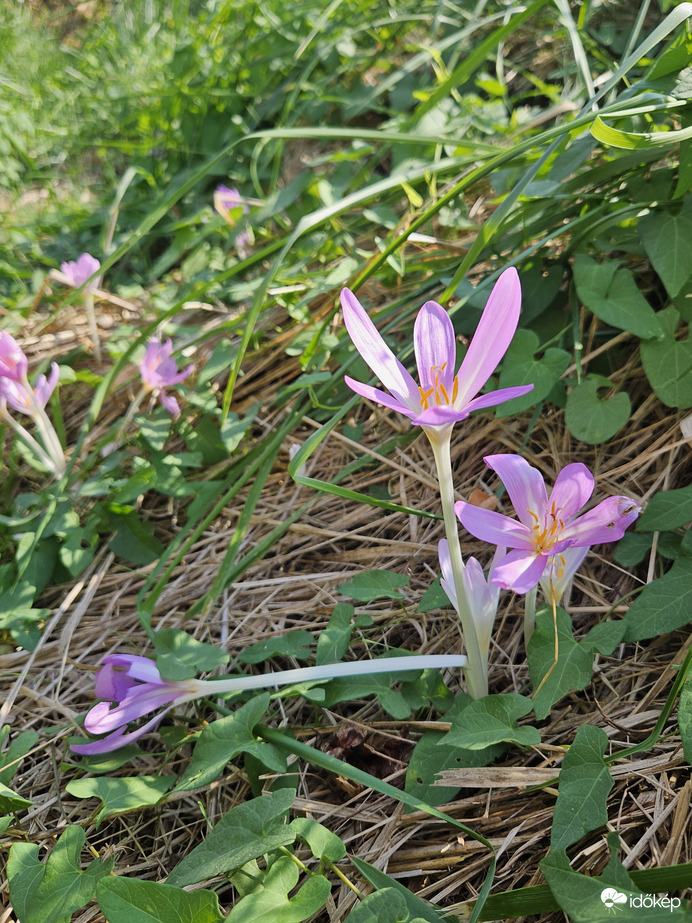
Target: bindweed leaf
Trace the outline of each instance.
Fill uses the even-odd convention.
[[[173,629],[161,629],[156,631],[153,637],[157,668],[164,680],[182,680],[192,678],[199,672],[208,672],[229,662],[229,656],[217,646],[201,642],[181,630]]]
[[[441,578],[437,577],[424,593],[420,601],[416,610],[417,613],[425,613],[436,609],[449,607],[451,603],[447,595],[441,585]]]
[[[333,611],[326,629],[319,634],[316,653],[316,664],[320,665],[328,663],[341,661],[348,649],[352,633],[352,624],[355,612],[352,605],[345,603],[337,603]]]
[[[469,701],[463,709],[453,718],[451,730],[441,739],[441,746],[457,746],[472,750],[480,750],[501,743],[514,743],[521,746],[530,746],[540,743],[540,732],[531,726],[517,727],[515,722],[532,710],[532,700],[517,694],[504,695],[489,695],[477,700]]]
[[[684,198],[682,207],[676,216],[665,210],[652,211],[638,220],[637,231],[648,256],[671,298],[675,297],[692,274],[692,264],[689,259],[689,242],[692,238],[692,198],[688,195]]]
[[[593,661],[592,649],[576,641],[573,636],[571,619],[564,609],[557,607],[556,614],[558,655],[555,660],[556,629],[551,606],[541,606],[536,615],[536,629],[529,642],[527,654],[532,685],[534,689],[533,703],[536,716],[540,721],[549,714],[551,706],[569,691],[575,689],[583,689],[591,680]]]
[[[631,404],[629,396],[623,390],[609,398],[601,398],[598,393],[598,388],[611,387],[609,380],[599,377],[589,376],[570,391],[567,397],[565,409],[565,422],[572,435],[584,442],[591,445],[603,443],[610,439],[626,424],[631,412]]]
[[[664,339],[643,341],[640,348],[643,366],[650,383],[656,394],[666,406],[687,408],[692,406],[692,341],[688,335],[686,339],[676,339],[676,330],[680,316],[676,308],[670,307],[660,312],[658,316],[664,329]]]
[[[238,655],[238,661],[249,664],[256,664],[278,655],[291,656],[304,661],[310,660],[312,656],[311,647],[314,643],[315,639],[311,633],[305,630],[296,630],[261,641],[246,648]]]
[[[642,339],[657,338],[663,336],[663,330],[654,311],[637,286],[633,275],[628,269],[619,267],[617,262],[610,261],[600,264],[584,254],[577,254],[574,261],[574,278],[578,297],[589,310],[602,321],[616,328],[629,331]]]
[[[132,777],[89,777],[71,781],[66,786],[66,791],[75,797],[85,799],[94,797],[102,800],[103,806],[96,816],[95,823],[96,829],[104,818],[157,804],[174,782],[175,776],[150,776],[143,775]]]
[[[162,407],[156,407],[151,414],[143,414],[135,416],[134,421],[139,430],[140,434],[150,447],[156,451],[161,451],[164,446],[170,432],[172,419],[170,414]]]
[[[552,347],[542,351],[537,333],[526,329],[520,329],[516,332],[503,360],[498,386],[502,388],[533,384],[535,388],[527,394],[502,403],[496,410],[496,417],[502,418],[526,409],[540,402],[548,396],[569,365],[570,355],[564,350]]]
[[[110,512],[110,517],[116,533],[108,544],[109,549],[120,558],[130,563],[138,565],[145,565],[150,564],[157,560],[163,551],[163,547],[160,542],[153,534],[151,524],[141,521],[135,511],[123,513]]]
[[[678,723],[683,746],[683,752],[688,763],[692,764],[692,674],[688,674],[682,687],[678,705]]]
[[[370,570],[357,575],[350,581],[337,587],[337,591],[345,595],[362,602],[367,602],[382,598],[401,599],[402,595],[399,591],[400,587],[407,586],[409,582],[409,577],[386,570]]]
[[[0,755],[0,783],[7,784],[19,769],[21,759],[35,746],[39,739],[39,735],[34,731],[25,731],[18,734],[5,753]],[[0,747],[10,734],[10,725],[4,725],[0,731]]]
[[[371,895],[350,914],[347,920],[352,921],[355,912],[377,894],[385,893],[392,898],[392,905],[400,916],[405,910],[407,915],[400,918],[407,923],[441,923],[445,918],[426,902],[400,883],[365,861],[353,857],[351,861],[361,875],[378,890]],[[355,918],[361,923],[379,923],[383,920],[389,920],[384,902],[380,900],[376,904],[371,902],[370,907],[381,911],[383,916],[373,917],[369,915]],[[394,897],[395,894],[405,902],[403,908],[398,900]],[[450,923],[455,919],[452,917],[447,917]]]
[[[314,915],[324,906],[331,892],[331,883],[321,875],[310,877],[293,896],[289,897],[289,893],[295,888],[300,874],[297,865],[287,856],[280,856],[270,867],[255,880],[253,890],[244,896],[235,904],[227,918],[228,923],[301,923]],[[234,884],[238,876],[238,872],[233,878]]]
[[[688,554],[680,554],[666,574],[647,585],[630,607],[624,618],[625,632],[624,641],[639,641],[665,634],[683,627],[692,619],[692,557]]]
[[[578,729],[575,739],[564,758],[560,774],[559,789],[551,832],[551,850],[563,850],[579,840],[587,833],[606,823],[608,815],[606,807],[607,797],[614,783],[604,760],[604,753],[609,740],[602,729],[583,724]]]
[[[32,802],[19,795],[7,786],[0,782],[0,813],[12,813],[31,806]]]
[[[637,523],[637,530],[641,532],[663,531],[679,528],[686,525],[692,521],[692,485],[680,489],[660,492],[656,494],[649,500],[645,509]]]
[[[296,835],[290,825],[283,823],[284,815],[295,799],[295,791],[287,789],[281,789],[274,793],[257,798],[233,808],[216,824],[203,842],[188,853],[168,877],[168,883],[183,886],[193,884],[240,867],[277,847],[293,844]]]
[[[78,825],[70,825],[64,831],[56,843],[45,864],[38,860],[38,846],[27,843],[16,843],[11,847],[7,867],[11,903],[18,919],[23,923],[69,923],[72,914],[93,899],[99,881],[111,873],[114,863],[113,859],[106,860],[94,859],[83,872],[80,867],[80,855],[85,842],[85,833]]]
[[[650,535],[644,535],[629,531],[625,535],[617,544],[613,556],[614,560],[623,567],[627,568],[635,566],[643,561],[651,549],[653,537]]]
[[[269,693],[261,693],[239,708],[231,715],[218,719],[203,729],[195,745],[191,761],[177,785],[174,791],[184,791],[202,787],[210,783],[220,775],[230,760],[243,753],[250,753],[273,771],[284,772],[286,768],[285,759],[269,744],[255,738],[253,729],[260,721],[268,709],[270,698]]]
[[[215,923],[224,919],[220,910],[217,894],[208,890],[201,890],[191,893],[164,883],[139,880],[122,877],[108,877],[98,882],[97,899],[101,910],[108,923]]]
[[[332,862],[338,862],[346,856],[346,849],[342,840],[323,825],[307,817],[299,817],[292,821],[291,826],[297,837],[305,841],[316,858],[325,858]]]

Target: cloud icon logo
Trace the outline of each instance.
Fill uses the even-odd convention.
[[[627,895],[613,888],[607,888],[602,891],[600,896],[601,900],[608,909],[616,907],[616,905],[627,903]]]

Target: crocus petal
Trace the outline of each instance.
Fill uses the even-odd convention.
[[[96,673],[95,682],[95,697],[111,702],[120,701],[126,697],[130,689],[136,684],[136,680],[128,675],[124,670],[115,668],[113,664],[106,663],[106,657],[103,664]]]
[[[511,552],[495,567],[492,577],[492,582],[505,589],[509,589],[519,594],[525,594],[536,585],[544,572],[548,559],[544,556],[528,553],[519,549]]]
[[[518,386],[491,391],[477,397],[467,403],[464,408],[468,414],[472,411],[498,405],[513,398],[522,396],[533,390],[534,384],[523,386]]]
[[[546,510],[548,501],[544,479],[540,472],[529,464],[523,457],[513,454],[499,454],[484,457],[485,464],[497,473],[505,486],[520,521],[530,529],[542,518]]]
[[[381,405],[401,413],[413,419],[417,418],[414,411],[410,409],[408,405],[403,403],[396,398],[385,392],[372,386],[356,381],[348,376],[344,376],[345,383],[355,392],[361,396]]]
[[[469,412],[466,407],[456,411],[452,406],[436,405],[424,410],[416,413],[410,412],[407,414],[411,419],[413,423],[424,427],[429,426],[441,426],[464,420],[469,416]]]
[[[174,396],[167,393],[164,390],[160,390],[159,395],[159,400],[163,407],[174,417],[179,416],[181,411],[177,400]]]
[[[462,525],[475,537],[493,544],[535,552],[535,546],[531,539],[533,532],[523,524],[500,513],[478,507],[464,501],[457,501],[454,506],[454,510]]]
[[[11,379],[16,382],[20,382],[24,380],[27,374],[28,362],[27,358],[17,342],[10,334],[5,331],[0,331],[0,376]]]
[[[568,465],[559,472],[550,496],[549,505],[562,512],[564,521],[575,516],[591,497],[594,487],[594,477],[584,464],[574,463]]]
[[[166,709],[135,730],[125,733],[125,728],[121,727],[103,739],[88,743],[71,745],[70,750],[82,755],[91,755],[111,752],[133,742],[156,728],[159,723],[170,709]]]
[[[577,546],[592,545],[617,540],[622,538],[628,526],[635,521],[641,511],[641,507],[634,501],[627,497],[617,496],[604,500],[594,508],[567,525],[563,531],[563,537],[569,540],[571,545]]]
[[[133,679],[142,682],[163,684],[165,682],[161,676],[155,662],[150,658],[139,655],[117,654],[112,654],[104,657],[102,663],[125,668],[126,674]]]
[[[341,293],[341,300],[344,322],[350,336],[359,353],[384,386],[403,404],[416,411],[420,408],[420,392],[414,380],[387,345],[364,309],[350,290],[344,289]]]
[[[31,391],[22,383],[9,378],[0,378],[0,397],[16,411],[24,413],[30,413],[32,409],[33,399]]]
[[[471,398],[477,394],[494,371],[507,350],[516,330],[521,306],[521,289],[518,274],[514,268],[510,267],[503,272],[494,286],[459,371],[459,391],[454,404],[459,407],[464,406]]]
[[[427,392],[442,386],[451,402],[455,376],[456,343],[453,325],[446,311],[437,302],[429,301],[423,305],[416,318],[414,326],[414,348],[419,375],[421,390]]]
[[[560,554],[555,555],[549,559],[548,565],[540,579],[541,588],[546,599],[551,600],[553,590],[558,604],[564,595],[575,574],[589,551],[589,546],[582,547],[571,547],[566,549]]]
[[[66,277],[68,284],[75,288],[79,288],[99,270],[101,264],[98,260],[87,253],[83,253],[75,262],[65,262],[61,264],[61,270]],[[86,287],[86,291],[92,291],[97,288],[100,281],[100,277],[94,277]]]
[[[458,611],[458,602],[454,582],[448,543],[446,539],[441,539],[438,543],[438,555],[442,574],[441,581],[441,585],[445,593],[455,609]]]
[[[34,391],[36,399],[40,406],[45,407],[57,384],[59,379],[60,371],[57,364],[54,361],[51,365],[51,370],[47,379],[45,375],[40,375],[36,383]]]

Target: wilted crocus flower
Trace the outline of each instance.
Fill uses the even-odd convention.
[[[214,193],[214,208],[224,219],[230,226],[234,226],[236,222],[234,217],[230,213],[230,211],[241,207],[243,215],[249,213],[249,205],[247,200],[241,195],[237,189],[219,185]]]
[[[87,280],[92,279],[86,287],[85,291],[92,291],[96,289],[100,283],[100,278],[94,275],[100,268],[100,263],[98,259],[85,252],[76,261],[70,262],[63,262],[60,267],[67,280],[68,284],[74,288],[80,288]]]
[[[149,343],[143,360],[139,366],[143,384],[145,388],[157,394],[162,405],[174,417],[180,415],[180,408],[175,397],[166,393],[165,389],[181,382],[190,375],[194,367],[192,363],[179,372],[175,361],[171,356],[172,348],[172,342],[170,338],[162,342],[154,337]]]
[[[345,382],[358,394],[405,415],[415,424],[422,426],[431,439],[436,429],[448,429],[454,422],[464,420],[472,411],[493,406],[531,391],[534,385],[501,389],[476,397],[496,367],[509,346],[517,326],[521,303],[521,292],[518,274],[514,268],[507,268],[499,278],[492,291],[474,336],[456,375],[456,340],[453,325],[446,311],[435,301],[427,301],[419,312],[414,325],[414,348],[420,381],[419,385],[390,350],[365,311],[351,291],[345,288],[341,294],[344,323],[359,353],[390,393],[346,377]]]
[[[331,664],[252,676],[239,676],[211,681],[192,679],[180,681],[163,680],[155,663],[147,657],[132,655],[107,655],[96,675],[95,696],[104,700],[89,710],[83,725],[91,734],[107,734],[105,738],[85,744],[72,745],[71,749],[80,754],[99,754],[113,751],[139,738],[155,728],[172,707],[200,697],[215,697],[223,694],[347,676],[466,666],[466,658],[458,655],[436,655],[401,657]],[[127,725],[154,712],[158,713],[134,730],[127,731]]]
[[[563,554],[567,549],[584,547],[620,539],[627,528],[639,515],[641,507],[625,495],[608,498],[580,517],[579,512],[591,497],[594,487],[594,478],[585,465],[578,463],[568,465],[559,474],[549,498],[542,474],[519,455],[501,454],[484,457],[486,464],[499,475],[507,490],[519,520],[460,501],[455,504],[455,511],[462,524],[470,533],[483,540],[513,548],[495,568],[492,581],[517,593],[526,593],[538,583],[548,567],[568,567]]]

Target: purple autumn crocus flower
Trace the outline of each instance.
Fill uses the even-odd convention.
[[[59,380],[59,366],[53,361],[49,376],[40,375],[34,388],[29,385],[25,373],[22,380],[17,380],[4,376],[0,371],[0,399],[15,410],[32,416],[36,416],[38,408],[44,409]]]
[[[149,343],[143,360],[139,366],[143,384],[146,389],[158,394],[160,402],[169,413],[176,418],[180,413],[180,408],[175,397],[166,393],[165,389],[181,382],[190,375],[194,367],[192,363],[179,372],[175,360],[171,357],[172,347],[172,342],[170,338],[162,342],[154,337]]]
[[[94,275],[100,268],[100,263],[98,259],[85,252],[76,261],[70,262],[63,262],[60,267],[67,280],[68,284],[74,288],[80,288],[87,280],[91,279],[86,287],[85,291],[90,292],[98,288],[100,281],[100,277]]]
[[[224,219],[230,226],[234,226],[236,222],[235,217],[230,214],[231,211],[238,208],[242,209],[242,214],[248,214],[250,209],[248,202],[235,188],[230,188],[220,184],[215,191],[213,199],[215,209]]]
[[[518,520],[459,500],[454,507],[456,514],[463,526],[474,536],[488,542],[513,548],[494,569],[492,580],[500,586],[522,594],[532,589],[542,579],[547,567],[567,568],[568,563],[563,553],[569,549],[582,548],[622,538],[626,529],[639,515],[641,507],[625,495],[608,498],[581,516],[579,512],[590,499],[594,488],[594,478],[585,465],[578,463],[568,465],[559,474],[549,497],[542,474],[519,455],[500,454],[485,457],[486,464],[497,473],[504,484],[517,514]]]
[[[191,679],[179,681],[163,679],[154,661],[142,656],[114,654],[106,656],[95,678],[95,695],[102,700],[90,709],[84,720],[84,728],[92,734],[105,734],[104,739],[70,746],[75,753],[89,755],[111,752],[140,738],[155,728],[171,708],[203,696],[214,697],[224,694],[348,676],[403,672],[413,670],[466,667],[466,657],[459,655],[436,655],[393,657],[343,663],[336,663],[249,676],[238,676],[216,680]],[[127,732],[127,725],[153,713],[154,716],[133,730]]]
[[[456,375],[456,340],[453,325],[446,311],[435,301],[427,301],[419,312],[414,325],[414,348],[420,381],[419,385],[391,351],[352,292],[345,288],[341,294],[344,323],[359,353],[390,393],[345,376],[346,383],[358,394],[409,417],[414,424],[422,426],[429,435],[439,428],[449,429],[454,422],[464,420],[472,411],[493,406],[530,392],[532,385],[497,390],[476,397],[495,369],[509,346],[517,326],[521,303],[520,281],[516,270],[510,267],[502,273],[492,291],[474,336]]]
[[[13,337],[5,331],[0,331],[0,377],[8,379],[15,382],[22,382],[26,378],[28,366],[28,360],[22,349]]]

